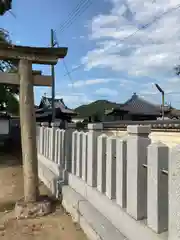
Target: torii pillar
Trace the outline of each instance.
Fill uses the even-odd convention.
[[[34,82],[32,72],[32,64],[42,64],[55,65],[59,58],[64,58],[67,53],[67,48],[46,48],[30,47],[11,45],[4,44],[0,44],[0,59],[3,60],[11,60],[9,61],[18,60],[19,62],[19,69],[20,91],[20,111],[21,133],[22,151],[23,161],[24,183],[24,203],[32,203],[38,201],[38,162],[37,157],[36,134],[36,124],[34,102],[34,97],[33,88]]]

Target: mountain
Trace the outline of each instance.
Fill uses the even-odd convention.
[[[93,117],[95,116],[99,118],[97,119],[102,119],[104,115],[106,109],[110,109],[121,106],[119,105],[121,104],[114,103],[116,102],[112,102],[105,100],[98,100],[88,104],[79,106],[74,110],[76,111],[78,115],[77,117],[80,118],[84,118]]]

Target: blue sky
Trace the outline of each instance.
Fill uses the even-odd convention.
[[[153,102],[160,103],[160,95],[155,88],[153,82],[159,83],[166,93],[166,101],[176,107],[180,107],[180,77],[175,76],[173,68],[176,64],[180,63],[180,9],[165,15],[164,17],[144,30],[139,31],[132,37],[123,41],[123,39],[136,31],[139,27],[152,21],[156,15],[158,16],[179,4],[179,0],[158,0],[154,1],[148,0],[92,0],[92,5],[68,28],[61,32],[61,24],[68,19],[68,15],[81,0],[37,0],[26,1],[20,0],[13,0],[13,13],[17,16],[14,18],[9,12],[1,18],[1,27],[7,29],[13,42],[17,44],[35,46],[48,46],[50,43],[50,28],[55,29],[60,46],[64,46],[68,47],[68,54],[65,60],[67,66],[70,72],[80,64],[81,68],[71,73],[72,80],[65,76],[66,72],[62,60],[56,66],[56,97],[63,97],[65,102],[69,107],[73,107],[99,99],[106,99],[111,101],[122,102],[126,101],[135,92],[146,99]],[[38,103],[41,97],[46,92],[50,97],[51,93],[51,88],[35,88],[35,102]],[[33,68],[42,70],[44,74],[50,74],[50,66],[39,66]]]

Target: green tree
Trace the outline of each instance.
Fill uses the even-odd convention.
[[[19,106],[19,102],[17,98],[19,91],[19,87],[18,87],[15,85],[8,85],[0,83],[0,111],[5,110],[11,113],[16,114],[18,113]],[[15,62],[13,62],[1,60],[0,63],[0,72],[16,72],[17,70],[17,63]],[[0,29],[0,44],[11,44],[11,41],[10,41],[8,32],[2,29]]]
[[[0,15],[2,16],[3,15],[12,8],[12,0],[0,0]]]

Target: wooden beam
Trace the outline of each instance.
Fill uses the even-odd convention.
[[[32,74],[35,75],[42,75],[42,71],[40,70],[32,70]]]
[[[0,83],[8,84],[19,85],[20,83],[20,78],[18,73],[8,73],[0,72]],[[52,86],[52,78],[51,76],[43,75],[34,75],[33,78],[33,85],[36,86],[48,86],[48,87]]]
[[[67,54],[68,49],[66,48],[51,48],[35,47],[19,46],[15,45],[3,44],[1,42],[0,47],[0,60],[22,60],[20,59],[28,60],[35,64],[46,64],[55,65],[60,58],[64,58]]]

